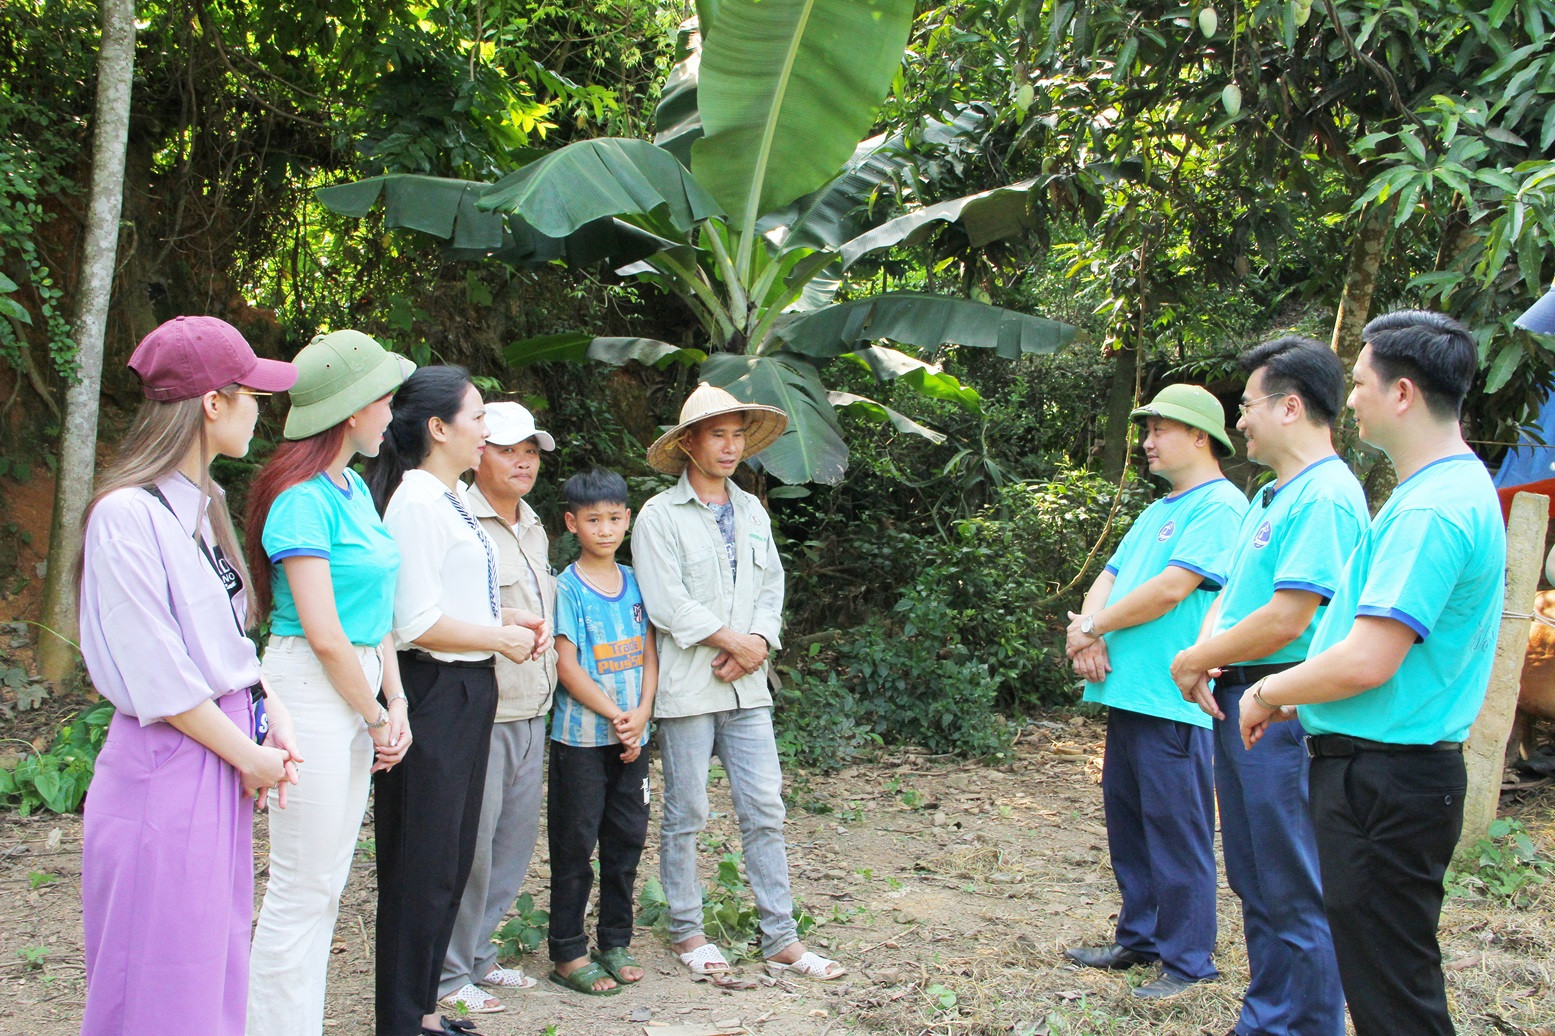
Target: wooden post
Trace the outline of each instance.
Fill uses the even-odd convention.
[[[1531,619],[1509,617],[1530,615],[1543,563],[1543,550],[1550,509],[1550,498],[1542,495],[1521,492],[1515,495],[1508,525],[1504,613],[1485,699],[1463,750],[1468,775],[1463,828],[1455,854],[1461,857],[1487,834],[1490,823],[1496,817],[1508,739],[1514,718]]]

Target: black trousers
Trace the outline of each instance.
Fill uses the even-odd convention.
[[[648,753],[646,749],[631,763],[621,762],[621,746],[576,747],[553,740],[550,745],[548,827],[551,868],[549,955],[553,962],[567,962],[584,956],[588,948],[583,919],[594,879],[590,860],[597,844],[599,851],[600,895],[596,940],[600,951],[630,945],[633,925],[633,892],[649,819]]]
[[[494,669],[461,667],[430,662],[401,651],[398,657],[413,738],[411,747],[397,767],[375,776],[375,820],[378,880],[378,907],[376,931],[376,1036],[419,1036],[422,1016],[436,1011],[441,970],[475,851],[497,694]]]
[[[1466,774],[1462,753],[1357,751],[1353,756],[1313,759],[1310,768],[1310,802],[1315,826],[1325,905],[1345,996],[1357,1036],[1451,1036],[1455,1031],[1448,1013],[1437,929],[1444,895],[1443,878],[1462,827]]]

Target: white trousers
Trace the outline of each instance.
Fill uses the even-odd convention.
[[[368,797],[374,747],[363,719],[337,692],[304,637],[272,636],[261,663],[264,676],[293,716],[303,761],[297,785],[288,789],[287,808],[269,810],[269,879],[253,939],[246,1036],[322,1036],[327,969],[341,893],[346,883]],[[382,663],[376,646],[355,649],[370,687],[381,687]]]

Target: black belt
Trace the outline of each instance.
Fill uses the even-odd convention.
[[[495,665],[494,656],[479,660],[447,660],[436,657],[425,651],[416,649],[408,649],[399,653],[408,656],[414,661],[425,664],[456,667],[461,668],[492,669]]]
[[[1220,676],[1216,678],[1216,687],[1246,686],[1296,666],[1298,662],[1243,666],[1230,666],[1222,667]]]
[[[1312,758],[1329,757],[1348,757],[1360,752],[1377,752],[1389,754],[1407,754],[1431,752],[1462,752],[1462,742],[1442,741],[1431,744],[1400,744],[1381,742],[1339,734],[1307,735],[1305,742],[1308,755]]]

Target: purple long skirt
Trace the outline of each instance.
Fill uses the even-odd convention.
[[[253,888],[252,803],[243,797],[240,774],[218,756],[164,721],[141,727],[137,719],[119,714],[113,717],[85,804],[82,878],[87,996],[81,1036],[242,1036],[245,1027]],[[241,730],[251,729],[249,694],[238,690],[216,702]]]

